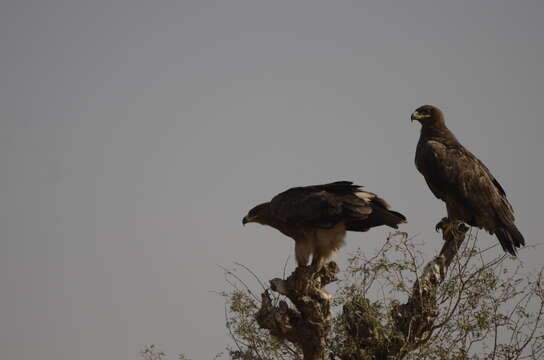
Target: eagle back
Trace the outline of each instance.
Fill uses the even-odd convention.
[[[313,185],[309,186],[292,188],[277,195],[271,200],[271,211],[275,217],[288,224],[299,226],[307,226],[323,228],[330,228],[334,226],[341,220],[350,214],[352,207],[357,206],[366,205],[365,201],[353,195],[361,187],[345,181],[321,185]]]

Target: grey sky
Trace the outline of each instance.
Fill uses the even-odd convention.
[[[154,342],[173,355],[181,350],[195,359],[210,359],[228,343],[223,316],[223,300],[212,292],[226,287],[218,264],[245,263],[266,279],[280,275],[285,258],[293,253],[293,242],[272,229],[241,225],[241,218],[249,208],[288,187],[337,180],[353,180],[382,195],[410,220],[403,229],[427,241],[429,255],[441,245],[432,227],[444,214],[443,204],[434,198],[412,163],[420,126],[408,120],[413,109],[428,102],[444,109],[447,123],[460,140],[484,161],[507,190],[528,244],[541,242],[544,136],[544,1],[366,1],[50,0],[7,0],[0,5],[0,223],[0,357],[12,360],[135,359],[142,345]],[[346,253],[358,246],[371,250],[383,242],[387,229],[348,236],[348,246],[339,258],[341,267]],[[520,252],[530,268],[542,263],[543,249]],[[494,238],[481,236],[482,243],[491,244]]]

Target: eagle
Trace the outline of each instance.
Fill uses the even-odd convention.
[[[346,231],[354,231],[363,232],[383,224],[397,229],[399,224],[405,222],[406,218],[401,213],[389,210],[389,205],[384,200],[373,193],[361,190],[360,186],[348,181],[338,181],[326,184],[296,187],[284,191],[273,197],[271,201],[260,204],[252,208],[242,220],[243,225],[252,222],[270,226],[278,230],[295,241],[295,256],[298,266],[306,266],[311,255],[313,271],[318,272],[329,259],[343,246]]]
[[[424,177],[430,189],[435,196],[445,202],[448,216],[436,226],[444,225],[446,221],[457,220],[484,230],[491,234],[495,234],[504,250],[515,256],[517,248],[526,244],[523,236],[515,225],[514,211],[506,196],[505,190],[482,162],[459,142],[451,131],[446,127],[442,111],[436,107],[429,105],[424,105],[415,110],[411,116],[411,120],[421,122],[421,132],[415,156],[415,164],[418,170]]]

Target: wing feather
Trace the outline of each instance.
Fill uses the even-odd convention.
[[[497,216],[504,225],[511,225],[514,221],[513,210],[505,195],[504,190],[485,165],[470,152],[460,144],[449,145],[433,140],[429,140],[422,144],[419,155],[416,159],[416,164],[422,173],[435,196],[447,202],[453,196],[458,203],[463,204],[466,208],[477,213],[476,216],[484,216],[483,222],[490,225]],[[490,230],[494,230],[484,226]]]
[[[272,214],[286,223],[323,228],[330,228],[337,224],[339,221],[347,219],[362,219],[367,217],[372,211],[372,209],[367,201],[354,195],[354,192],[360,191],[360,186],[354,185],[350,182],[345,181],[326,184],[292,188],[277,195],[271,200],[270,207]]]

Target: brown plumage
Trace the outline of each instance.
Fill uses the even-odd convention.
[[[347,181],[340,181],[327,184],[291,188],[275,196],[271,201],[258,205],[251,209],[243,219],[243,224],[254,222],[273,227],[295,240],[295,256],[298,266],[306,266],[312,254],[312,265],[318,272],[325,262],[332,257],[343,244],[346,231],[366,231],[373,227],[384,225],[396,228],[399,223],[405,222],[405,218],[402,214],[389,210],[389,205],[375,194],[361,190],[359,186]]]
[[[524,238],[515,226],[512,206],[507,199],[505,191],[486,166],[459,142],[450,130],[446,127],[443,115],[440,109],[429,105],[419,107],[412,115],[410,119],[419,121],[422,126],[420,138],[417,147],[415,158],[416,167],[423,176],[434,195],[445,202],[449,219],[462,221],[472,226],[485,229],[491,234],[495,234],[504,250],[516,256],[516,249],[525,244]]]

